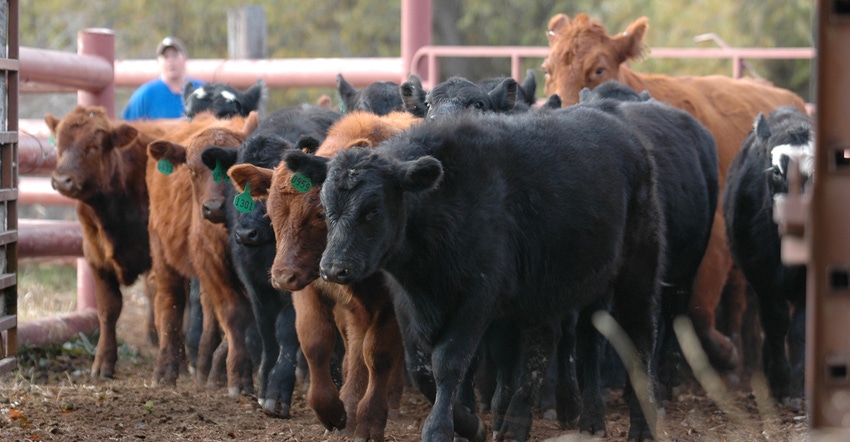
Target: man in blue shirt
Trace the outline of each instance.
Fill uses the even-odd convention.
[[[160,70],[160,77],[143,84],[132,94],[127,105],[122,114],[122,119],[127,120],[172,118],[180,118],[184,116],[184,108],[182,92],[185,81],[190,80],[196,88],[203,84],[201,81],[186,77],[186,62],[188,58],[188,54],[181,40],[175,37],[167,37],[159,43],[157,50],[157,60]]]

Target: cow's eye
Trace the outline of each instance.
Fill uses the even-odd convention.
[[[316,214],[316,218],[320,220],[324,220],[325,218],[325,213],[321,211]]]
[[[380,213],[378,212],[380,212],[378,208],[374,208],[369,211],[366,214],[364,218],[368,221],[370,221]]]
[[[596,69],[595,74],[595,75],[600,76],[604,74],[605,70],[604,68],[600,67]]]
[[[480,110],[484,108],[484,103],[480,101],[476,102],[474,104],[475,109],[476,109]]]

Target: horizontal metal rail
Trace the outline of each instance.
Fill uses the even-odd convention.
[[[423,60],[427,60],[428,71],[423,80],[423,87],[429,89],[434,86],[433,79],[439,78],[439,67],[438,58],[445,57],[472,58],[511,58],[511,76],[516,79],[521,80],[524,76],[522,65],[523,60],[531,58],[545,58],[549,53],[550,47],[532,46],[441,46],[433,45],[419,48],[412,57],[410,67],[410,72],[417,72],[416,68]],[[733,60],[733,77],[740,78],[742,74],[742,64],[745,59],[813,59],[816,54],[815,48],[651,48],[649,55],[652,58],[728,59]]]

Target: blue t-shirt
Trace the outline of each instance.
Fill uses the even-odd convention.
[[[124,120],[154,119],[167,118],[182,118],[185,114],[182,93],[174,94],[160,77],[142,84],[132,95],[122,114]],[[199,80],[189,78],[197,88],[204,83]]]

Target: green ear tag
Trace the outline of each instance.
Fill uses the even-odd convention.
[[[229,181],[229,178],[226,173],[220,162],[220,160],[216,160],[216,165],[214,170],[212,174],[213,178],[216,183],[220,183],[223,181]]]
[[[290,182],[293,188],[299,192],[304,193],[310,190],[312,186],[312,183],[309,177],[301,173],[296,173],[292,175]]]
[[[244,213],[248,213],[252,211],[255,203],[251,196],[250,189],[250,184],[246,182],[245,186],[245,190],[234,198],[234,205],[236,209]]]
[[[166,175],[170,175],[174,170],[174,166],[167,158],[163,158],[158,161],[157,166],[157,170],[162,173]]]
[[[53,134],[50,134],[48,138],[48,141],[51,146],[56,146],[55,138]]]

